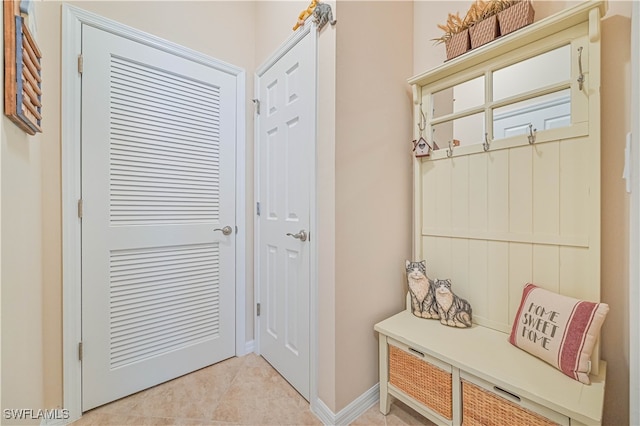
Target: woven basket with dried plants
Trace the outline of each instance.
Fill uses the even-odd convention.
[[[496,15],[500,12],[510,7],[516,3],[520,2],[522,0],[491,0],[487,1],[477,0],[476,3],[479,3],[478,8],[478,16],[477,21]]]
[[[499,28],[496,15],[503,2],[500,0],[477,0],[471,6],[467,14],[471,23],[470,28],[470,40],[472,49],[492,41],[499,36]]]
[[[437,27],[444,31],[444,34],[440,37],[431,40],[436,44],[445,43],[447,59],[451,59],[464,53],[470,49],[469,26],[470,24],[465,15],[465,18],[461,18],[459,12],[455,14],[449,13],[445,24],[439,24]]]
[[[532,23],[534,19],[535,13],[530,0],[511,0],[503,2],[508,4],[500,10],[497,16],[499,22],[501,35],[505,35]]]
[[[449,13],[445,24],[437,24],[438,28],[445,32],[441,37],[431,39],[438,44],[443,43],[451,39],[454,35],[462,32],[468,29],[471,23],[468,19],[468,14],[463,18],[460,17],[460,13],[456,11],[456,14]]]
[[[530,6],[530,0],[475,0],[471,5],[463,19],[458,12],[455,14],[449,13],[445,24],[439,24],[438,28],[444,32],[442,36],[434,39],[435,44],[445,43],[447,52],[447,60],[460,54],[464,53],[471,48],[474,48],[493,40],[501,34],[499,30],[498,21],[498,14],[509,9],[509,12],[516,10],[510,8],[515,5],[522,5],[526,3]],[[509,21],[514,21],[514,18],[510,16]],[[469,41],[467,46],[466,38]],[[532,18],[527,20],[532,21]]]

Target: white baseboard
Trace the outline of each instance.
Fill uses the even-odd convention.
[[[44,420],[39,424],[42,426],[63,426],[67,425],[70,420]]]
[[[334,425],[336,416],[326,405],[322,400],[318,398],[315,402],[315,404],[311,404],[311,410],[320,420],[324,425]]]
[[[255,341],[253,340],[249,341],[248,340],[245,344],[245,350],[243,354],[238,354],[238,356],[243,356],[254,352],[255,346]]]
[[[313,408],[314,414],[326,425],[348,425],[359,417],[375,404],[379,401],[379,385],[378,383],[371,388],[336,414],[331,411],[322,400],[318,398]]]
[[[70,424],[72,421],[72,419],[42,419],[40,426],[64,426]],[[74,421],[78,419],[73,420]]]

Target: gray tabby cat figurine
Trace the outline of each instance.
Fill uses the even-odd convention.
[[[333,26],[338,22],[333,19],[332,9],[330,4],[324,3],[319,2],[316,6],[313,12],[313,19],[317,26],[317,30],[320,31],[326,24],[328,22]]]
[[[436,279],[434,283],[435,291],[435,298],[441,323],[445,325],[463,328],[471,327],[472,323],[472,309],[470,305],[466,300],[459,297],[451,291],[451,279],[442,280]]]
[[[435,300],[435,289],[432,281],[426,275],[426,263],[424,260],[419,262],[410,262],[408,259],[405,264],[409,289],[411,300],[412,313],[417,317],[433,319],[440,319]]]

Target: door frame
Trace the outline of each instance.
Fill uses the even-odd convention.
[[[82,25],[88,25],[193,61],[236,77],[236,189],[235,222],[237,226],[236,240],[235,325],[235,355],[240,356],[247,354],[245,328],[246,275],[245,271],[246,257],[245,166],[246,152],[245,107],[245,70],[218,60],[206,55],[101,16],[67,4],[62,4],[62,93],[61,128],[62,144],[61,151],[62,173],[62,273],[63,291],[62,295],[63,311],[63,405],[69,412],[71,422],[82,416],[82,367],[78,357],[78,344],[81,340],[81,221],[78,216],[78,201],[81,196],[81,80],[78,70],[78,58],[81,52],[82,36]]]
[[[311,152],[314,154],[308,164],[310,172],[310,195],[309,250],[309,270],[310,280],[309,297],[310,301],[309,312],[310,335],[309,340],[309,388],[309,400],[312,412],[317,412],[318,403],[317,380],[318,338],[318,275],[317,271],[318,259],[317,218],[317,134],[318,112],[317,104],[318,94],[318,32],[315,24],[311,19],[307,19],[306,23],[289,37],[270,57],[257,68],[254,77],[254,101],[260,98],[260,88],[259,83],[261,76],[308,34],[312,39],[315,61],[314,70],[316,76],[315,87],[315,94],[316,102]],[[257,209],[257,204],[260,200],[260,117],[256,108],[254,115],[254,208]],[[254,210],[254,304],[260,303],[260,222],[256,210]],[[254,317],[255,353],[260,355],[260,321],[254,309]]]

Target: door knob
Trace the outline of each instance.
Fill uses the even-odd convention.
[[[308,237],[306,232],[303,230],[302,230],[295,234],[289,233],[285,234],[288,236],[294,237],[292,238],[298,239],[303,242],[307,240]]]
[[[230,226],[226,226],[222,228],[217,228],[213,230],[216,231],[220,231],[226,236],[230,235],[233,231],[231,227]]]

